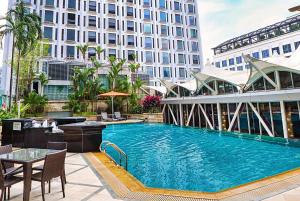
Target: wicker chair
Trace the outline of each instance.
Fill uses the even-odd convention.
[[[24,179],[10,175],[9,177],[5,176],[3,166],[2,168],[2,163],[0,163],[0,186],[1,192],[0,201],[3,201],[5,199],[6,189],[8,189],[8,199],[10,199],[10,190],[11,186],[17,183],[22,181]]]
[[[32,180],[41,182],[42,197],[43,201],[45,201],[45,183],[49,181],[49,190],[50,188],[50,181],[55,178],[60,177],[62,187],[63,197],[64,199],[65,197],[65,190],[64,173],[64,166],[66,155],[67,150],[63,150],[52,154],[48,154],[45,159],[43,170],[39,172],[32,175]]]
[[[67,148],[67,143],[65,142],[49,142],[47,143],[47,147],[48,149],[59,150],[66,150]],[[40,166],[33,167],[33,170],[39,171],[43,171],[44,166],[42,165],[38,165]],[[65,168],[63,172],[64,173],[63,177],[64,179],[65,184],[67,182],[66,179]],[[49,182],[49,194],[50,192],[50,180]]]
[[[22,166],[16,167],[15,167],[13,163],[3,162],[2,161],[3,172],[5,176],[10,175],[18,174],[19,173],[23,172],[23,168]],[[7,154],[12,152],[13,151],[12,149],[12,145],[6,145],[4,146],[0,146],[0,155],[3,154]]]

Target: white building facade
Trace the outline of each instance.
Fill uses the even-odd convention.
[[[214,52],[214,58],[213,58],[215,67],[233,71],[241,71],[249,69],[249,66],[245,62],[242,55],[249,55],[255,58],[264,60],[270,57],[283,56],[289,57],[300,45],[300,15],[295,15],[297,16],[292,16],[285,20],[249,33],[229,40],[213,48]]]
[[[88,58],[96,56],[95,47],[100,46],[105,50],[101,57],[99,58],[100,62],[107,64],[107,58],[112,55],[118,58],[124,58],[131,62],[135,59],[141,66],[140,73],[148,74],[150,78],[150,85],[158,85],[157,78],[165,79],[173,82],[184,81],[187,77],[186,69],[200,69],[202,65],[202,55],[197,4],[196,0],[120,0],[116,1],[110,0],[23,0],[31,12],[35,12],[41,16],[42,22],[43,37],[48,40],[50,46],[47,57],[40,62],[41,70],[47,73],[50,80],[44,91],[47,94],[60,94],[60,97],[50,97],[50,99],[64,99],[68,94],[68,87],[71,83],[70,78],[72,74],[74,66],[84,66],[89,63]],[[90,45],[85,60],[76,46],[85,44]],[[10,42],[6,42],[4,60],[9,60],[9,55],[11,47]],[[9,8],[14,5],[15,1],[9,1]],[[104,78],[106,73],[99,72]],[[12,41],[8,36],[7,41]]]

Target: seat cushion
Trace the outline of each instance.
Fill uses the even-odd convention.
[[[41,181],[42,179],[42,172],[38,172],[34,174],[32,174],[32,180],[37,181]]]
[[[42,171],[44,167],[43,165],[38,165],[40,166],[36,166],[31,169],[38,171]]]

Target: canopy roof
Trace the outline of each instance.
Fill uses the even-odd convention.
[[[167,88],[163,86],[143,86],[146,88],[154,90],[159,92],[163,94],[167,94]]]

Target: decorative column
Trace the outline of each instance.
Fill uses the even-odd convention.
[[[219,103],[217,103],[217,109],[218,123],[219,131],[222,131],[222,117],[221,104]]]
[[[282,123],[284,135],[284,138],[288,139],[286,138],[288,138],[288,134],[287,121],[285,106],[284,102],[282,101],[280,101],[280,107],[281,111]]]
[[[179,112],[180,120],[179,123],[180,121],[180,126],[183,126],[183,111],[182,104],[179,104]]]

